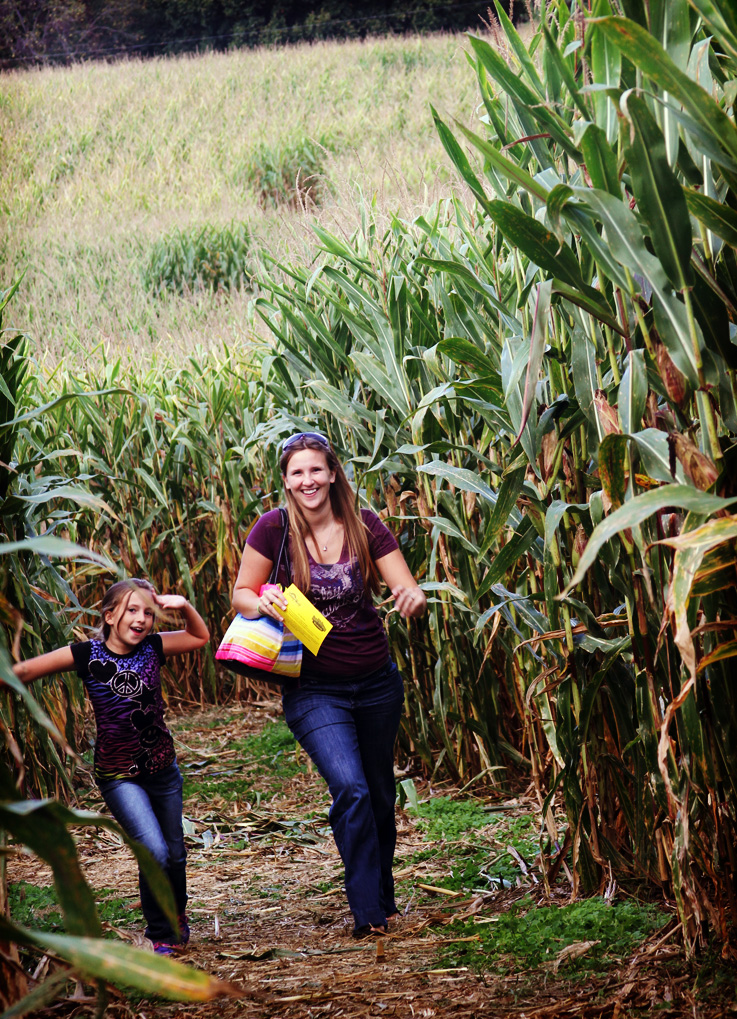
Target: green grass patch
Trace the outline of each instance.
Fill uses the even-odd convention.
[[[246,224],[235,222],[228,227],[217,228],[209,225],[195,229],[174,229],[152,245],[143,274],[145,287],[153,292],[169,291],[180,293],[202,290],[217,291],[243,288],[248,284],[253,274],[251,259],[251,234]]]
[[[330,190],[326,175],[326,155],[335,149],[334,142],[325,134],[315,139],[304,136],[274,146],[263,143],[257,147],[245,165],[238,171],[238,175],[254,190],[260,205],[299,207],[307,202],[319,205]]]
[[[436,841],[441,839],[454,841],[473,840],[477,832],[491,823],[489,816],[480,802],[472,799],[462,800],[455,800],[448,797],[436,797],[428,801],[420,803],[417,809],[418,826],[430,840]]]
[[[440,874],[432,883],[453,890],[487,890],[515,885],[521,874],[519,865],[507,848],[513,848],[532,867],[539,852],[537,821],[533,815],[515,816],[491,810],[477,800],[455,800],[448,797],[437,797],[417,805],[418,826],[428,840],[439,844],[414,855],[411,862],[418,863],[436,859]]]
[[[202,800],[211,799],[218,796],[227,801],[242,799],[253,801],[256,805],[268,794],[263,787],[273,782],[281,789],[285,780],[306,769],[304,755],[300,761],[295,752],[297,744],[285,722],[281,719],[266,724],[259,733],[247,736],[230,744],[228,750],[236,749],[236,753],[228,756],[221,767],[217,764],[193,774],[184,762],[182,766],[184,777],[184,797],[196,796]],[[261,788],[256,792],[253,785],[257,779]],[[258,772],[251,766],[259,764]]]
[[[451,945],[441,953],[443,964],[469,966],[475,969],[503,973],[522,970],[533,970],[545,963],[552,963],[560,951],[573,944],[586,941],[599,941],[584,956],[565,962],[566,975],[578,975],[602,968],[630,955],[642,941],[666,922],[667,916],[655,905],[628,900],[610,905],[600,897],[588,899],[563,906],[536,906],[528,894],[506,912],[490,918],[485,923],[466,921],[452,924],[449,930],[461,937],[479,935],[480,941]]]
[[[11,920],[16,923],[37,930],[56,933],[65,931],[63,918],[54,886],[37,886],[24,881],[9,884],[8,893]],[[144,921],[140,909],[131,909],[129,901],[120,897],[116,890],[107,888],[96,891],[96,906],[100,920],[116,926],[135,924],[141,925]]]

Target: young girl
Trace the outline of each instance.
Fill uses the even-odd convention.
[[[299,685],[284,688],[283,705],[287,724],[327,782],[333,799],[329,820],[345,867],[345,889],[354,920],[354,936],[360,938],[385,934],[388,920],[397,914],[392,867],[396,840],[393,753],[403,702],[403,685],[372,597],[384,584],[390,589],[396,610],[406,619],[423,615],[427,598],[412,575],[394,536],[372,511],[355,509],[355,494],[329,441],[318,432],[292,434],[283,444],[280,465],[289,519],[289,548],[295,584],[333,624],[316,657],[305,647]],[[249,533],[232,599],[234,608],[250,619],[264,614],[279,620],[287,604],[283,594],[273,586],[262,592],[280,548],[282,529],[277,509],[262,515]]]
[[[147,925],[145,935],[151,940],[157,953],[168,955],[187,944],[190,935],[186,912],[186,855],[182,826],[182,778],[176,762],[173,740],[163,720],[164,704],[161,692],[160,667],[167,656],[189,652],[202,646],[210,639],[206,624],[192,605],[181,595],[158,595],[149,582],[133,578],[113,584],[102,599],[101,624],[96,637],[17,663],[14,668],[15,675],[26,683],[60,672],[75,670],[84,683],[94,709],[97,731],[94,755],[94,774],[106,805],[130,837],[145,845],[171,881],[179,916],[178,931],[172,929],[139,870],[139,882],[142,908]],[[181,611],[185,620],[185,630],[152,633],[157,609]]]

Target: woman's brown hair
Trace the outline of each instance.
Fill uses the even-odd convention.
[[[136,578],[130,578],[115,583],[108,589],[103,597],[100,608],[101,623],[96,632],[98,639],[107,640],[110,633],[110,625],[105,618],[107,613],[115,610],[122,602],[126,603],[135,590],[142,590],[150,597],[152,610],[157,610],[153,598],[155,591],[153,585],[148,581]]]
[[[356,509],[356,497],[340,462],[327,439],[306,434],[289,439],[280,457],[280,468],[283,480],[293,453],[308,449],[324,454],[328,470],[335,473],[335,479],[330,488],[331,507],[334,517],[343,524],[350,559],[357,561],[366,589],[375,594],[381,590],[381,581],[378,571],[369,551],[368,530]],[[309,564],[305,540],[309,534],[317,544],[308,522],[289,490],[285,488],[290,530],[290,550],[295,585],[304,593],[309,592],[311,583]]]

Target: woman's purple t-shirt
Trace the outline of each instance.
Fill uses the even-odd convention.
[[[316,562],[308,552],[311,580],[310,600],[333,625],[316,656],[304,647],[301,675],[302,680],[344,677],[366,674],[381,667],[389,657],[388,641],[380,618],[366,589],[356,560],[349,561],[345,543],[338,564],[323,564]],[[247,537],[247,544],[274,563],[278,554],[282,535],[282,526],[279,510],[272,510],[260,517]],[[397,541],[389,530],[373,512],[361,508],[361,517],[367,528],[370,556],[375,561],[397,549]],[[276,581],[285,585],[289,582],[283,564]]]

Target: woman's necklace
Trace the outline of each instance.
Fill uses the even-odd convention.
[[[335,527],[335,518],[333,518],[331,525],[329,536],[321,547],[323,552],[326,552],[330,541],[332,538]]]

